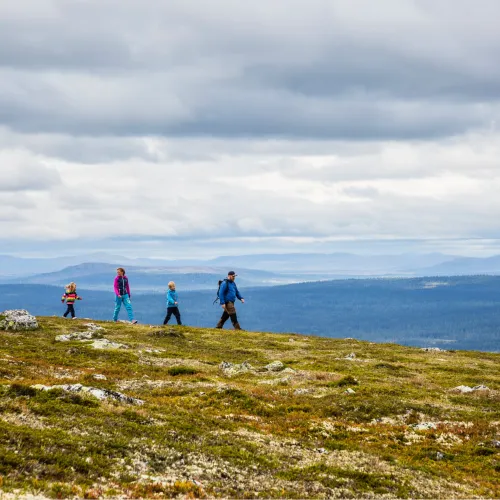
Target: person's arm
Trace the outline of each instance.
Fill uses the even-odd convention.
[[[114,291],[116,296],[120,296],[119,290],[118,286],[119,278],[117,275],[114,280]]]
[[[225,298],[224,298],[227,292],[227,286],[228,286],[226,281],[223,281],[220,287],[219,292],[219,297],[221,306],[225,306]]]
[[[67,293],[65,293],[62,295],[61,302],[65,303],[64,302],[67,296]]]
[[[174,305],[174,301],[173,299],[171,290],[168,290],[167,295],[167,307]]]
[[[239,291],[236,285],[235,286],[236,296],[240,301],[244,301],[244,300]]]
[[[129,299],[131,296],[129,282],[128,278],[127,279],[126,284],[126,288],[127,294],[129,295]]]

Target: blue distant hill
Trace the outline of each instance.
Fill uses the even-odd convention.
[[[431,346],[449,349],[465,349],[491,351],[500,351],[500,277],[483,276],[399,279],[358,279],[303,283],[283,286],[252,288],[240,287],[247,303],[238,305],[238,312],[243,328],[256,331],[293,332],[331,337],[346,337],[419,346]],[[64,309],[60,302],[62,288],[42,285],[0,285],[0,309],[25,308],[37,315],[61,315]],[[212,304],[217,291],[179,291],[184,323],[196,326],[215,325],[221,311],[220,307]],[[112,292],[78,289],[84,299],[76,305],[78,316],[99,319],[111,319],[115,299]],[[165,312],[164,293],[136,294],[132,298],[137,319],[143,323],[158,324],[162,322]]]

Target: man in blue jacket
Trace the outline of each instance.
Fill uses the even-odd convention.
[[[240,294],[235,282],[236,274],[234,271],[229,271],[227,279],[224,280],[220,286],[219,293],[220,302],[223,312],[221,317],[216,327],[222,329],[225,322],[230,318],[235,330],[242,330],[238,322],[236,310],[234,304],[237,297],[244,304],[244,299]]]

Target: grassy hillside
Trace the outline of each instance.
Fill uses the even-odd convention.
[[[500,374],[498,368],[500,354],[459,351],[453,352],[431,351],[393,345],[295,335],[229,331],[183,327],[154,327],[100,322],[105,339],[128,346],[120,349],[95,349],[86,341],[56,342],[56,335],[86,331],[85,321],[43,317],[40,330],[29,333],[0,332],[0,497],[29,492],[50,497],[98,497],[102,496],[151,497],[288,497],[293,498],[344,497],[492,498],[500,496]],[[112,398],[100,400],[88,393],[66,391],[64,383],[116,391],[144,402],[125,402]],[[481,386],[490,388],[463,394],[451,391],[456,385]],[[50,391],[32,387],[37,384],[62,387]]]

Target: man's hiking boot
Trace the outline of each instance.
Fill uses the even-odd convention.
[[[240,326],[238,322],[237,322],[233,324],[234,329],[237,330],[242,330],[242,328]]]

